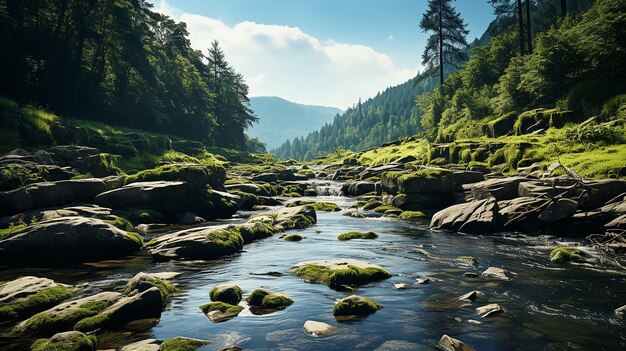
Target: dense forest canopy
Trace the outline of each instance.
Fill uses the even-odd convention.
[[[217,42],[213,43],[206,56],[200,51],[191,48],[185,23],[179,23],[166,16],[151,10],[152,5],[144,0],[0,0],[0,94],[22,102],[43,105],[57,112],[76,117],[94,119],[115,124],[163,132],[202,141],[209,145],[242,148],[247,143],[245,128],[257,120],[249,108],[248,89],[243,77],[229,65]]]

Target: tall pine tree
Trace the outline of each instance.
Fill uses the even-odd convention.
[[[451,4],[451,0],[429,0],[427,11],[424,13],[420,22],[420,27],[423,32],[434,32],[428,39],[422,58],[428,73],[434,74],[438,69],[440,84],[444,83],[444,69],[445,65],[455,65],[467,59],[467,55],[464,49],[467,45],[466,37],[469,32],[466,28],[466,25],[458,13]]]

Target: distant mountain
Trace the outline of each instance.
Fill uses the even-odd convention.
[[[288,101],[279,97],[251,97],[251,108],[259,118],[259,123],[248,129],[247,132],[251,137],[255,137],[266,144],[266,148],[270,150],[279,146],[287,140],[298,136],[305,135],[312,131],[319,129],[327,123],[331,122],[336,115],[344,111],[334,107],[317,106],[300,104]]]

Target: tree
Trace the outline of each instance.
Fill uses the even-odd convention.
[[[531,0],[526,0],[526,31],[527,35],[528,53],[531,54],[533,53],[532,35],[531,24]]]
[[[524,25],[523,21],[523,17],[522,0],[488,0],[494,9],[494,13],[498,21],[502,22],[507,24],[513,21],[508,20],[514,18],[515,14],[517,14],[518,24],[519,41],[519,45],[520,55],[524,56],[525,52]]]
[[[451,0],[429,0],[427,11],[424,13],[420,22],[420,27],[423,32],[434,32],[428,39],[424,52],[422,56],[423,64],[427,65],[427,71],[431,74],[438,70],[440,85],[444,83],[444,64],[455,65],[467,59],[467,55],[464,50],[467,45],[466,36],[469,33],[464,22],[451,4]]]

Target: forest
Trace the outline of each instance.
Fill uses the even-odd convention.
[[[207,145],[246,149],[248,140],[244,130],[257,120],[249,106],[248,89],[243,76],[231,68],[217,41],[207,50],[207,54],[191,48],[186,24],[151,10],[153,4],[144,0],[0,0],[0,95],[14,99],[20,103],[44,106],[58,114],[123,126],[161,132],[200,141]]]

